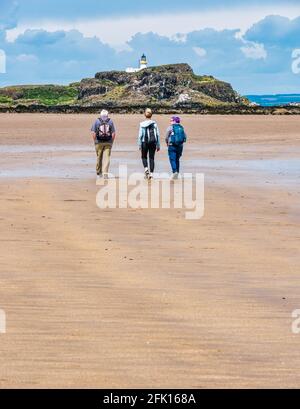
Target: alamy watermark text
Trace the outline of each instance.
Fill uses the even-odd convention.
[[[5,74],[6,72],[6,54],[4,50],[0,49],[0,74]]]
[[[295,74],[300,74],[300,48],[298,49],[293,50],[292,55],[292,72]]]
[[[198,220],[202,218],[204,214],[204,175],[199,173],[194,175],[186,173],[182,177],[175,181],[171,180],[167,173],[156,174],[150,183],[146,181],[144,173],[136,173],[128,174],[127,165],[119,166],[119,178],[109,174],[109,179],[101,181],[101,186],[96,197],[97,206],[101,209],[125,209],[129,208],[134,209],[181,209],[185,210],[185,218],[188,220]]]

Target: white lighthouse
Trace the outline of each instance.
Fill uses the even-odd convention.
[[[147,58],[145,54],[144,53],[140,59],[139,64],[139,68],[134,68],[130,67],[126,69],[126,72],[129,73],[135,73],[147,68],[148,67],[148,63]]]
[[[147,58],[146,58],[145,54],[143,54],[140,60],[140,70],[147,68],[148,66]]]

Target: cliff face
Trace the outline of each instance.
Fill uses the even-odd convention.
[[[84,106],[93,105],[105,102],[112,102],[130,105],[133,104],[159,104],[181,107],[179,106],[197,103],[202,105],[215,106],[222,104],[247,104],[247,100],[239,96],[233,89],[230,84],[218,80],[210,76],[199,76],[195,75],[191,67],[186,64],[177,64],[144,69],[137,73],[129,73],[113,71],[111,72],[101,72],[97,73],[94,79],[83,79],[79,85],[79,102]]]

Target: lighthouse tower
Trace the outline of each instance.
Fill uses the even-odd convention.
[[[148,63],[147,58],[145,54],[143,54],[140,59],[139,62],[139,68],[133,68],[131,67],[126,69],[126,72],[129,73],[135,73],[147,68],[148,67]]]
[[[140,70],[147,68],[148,66],[147,58],[146,58],[145,54],[143,54],[140,60]]]

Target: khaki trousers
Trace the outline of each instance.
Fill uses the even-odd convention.
[[[108,174],[109,170],[111,153],[112,147],[112,143],[97,143],[99,144],[95,144],[95,148],[97,156],[97,164],[96,169],[97,175],[104,175]]]

